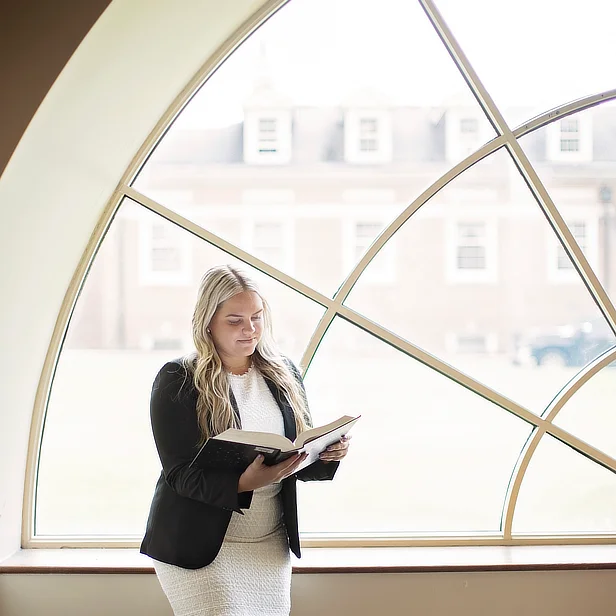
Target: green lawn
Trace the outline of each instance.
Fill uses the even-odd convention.
[[[528,424],[412,360],[392,352],[378,357],[338,357],[334,351],[321,347],[306,380],[315,423],[324,423],[344,414],[363,414],[354,431],[351,451],[333,483],[301,485],[300,492],[302,530],[312,532],[386,532],[437,533],[498,530],[505,492],[514,466],[530,429]],[[153,488],[160,469],[149,426],[149,398],[152,380],[160,367],[174,355],[168,352],[90,351],[65,350],[58,368],[45,427],[40,470],[37,517],[37,534],[87,534],[142,535]],[[547,436],[531,464],[521,492],[513,529],[521,531],[616,531],[616,476]],[[616,418],[613,410],[616,391],[616,369],[605,369],[572,398],[556,422],[597,447],[616,457]],[[517,401],[538,413],[576,371],[569,369],[518,368],[503,358],[451,358],[493,388],[520,392]]]

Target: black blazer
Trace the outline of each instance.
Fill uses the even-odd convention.
[[[197,451],[200,434],[196,413],[197,392],[179,359],[166,363],[156,376],[152,389],[150,411],[154,438],[162,465],[162,471],[157,483],[140,552],[160,561],[190,569],[196,569],[210,564],[219,552],[233,511],[243,514],[242,510],[250,507],[253,492],[238,493],[239,472],[189,467]],[[332,479],[338,467],[339,462],[316,462],[295,475],[283,480],[281,494],[284,517],[290,548],[297,557],[301,557],[299,539],[296,488],[296,478],[306,481]],[[292,409],[285,396],[271,381],[265,379],[283,414],[285,434],[290,440],[296,439],[296,428]],[[288,360],[289,367],[303,388],[301,377],[296,367]],[[231,400],[239,425],[239,412],[231,391]]]

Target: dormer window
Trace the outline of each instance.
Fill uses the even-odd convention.
[[[251,164],[285,164],[291,161],[292,124],[290,109],[278,109],[274,110],[258,109],[245,109],[244,124],[244,162]]]
[[[292,101],[277,89],[270,76],[264,47],[262,49],[260,74],[255,80],[253,90],[244,102],[243,143],[244,162],[250,164],[285,164],[291,162],[292,152]]]
[[[359,136],[360,142],[359,146],[361,152],[374,152],[378,151],[378,118],[360,118]]]
[[[260,118],[258,124],[258,149],[259,153],[276,153],[278,150],[277,125],[277,119],[272,117],[265,118]]]
[[[344,127],[344,138],[345,158],[346,162],[353,163],[379,164],[391,161],[392,151],[391,122],[390,114],[387,109],[370,110],[363,109],[349,109],[345,112]]]
[[[587,112],[552,122],[547,128],[547,159],[559,162],[590,162],[592,158],[592,118]]]

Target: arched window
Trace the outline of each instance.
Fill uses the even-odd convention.
[[[301,528],[307,541],[335,537],[344,542],[526,543],[616,536],[616,445],[613,413],[615,338],[616,228],[612,192],[616,158],[616,107],[603,57],[614,56],[614,39],[606,29],[612,9],[597,0],[576,8],[575,31],[585,44],[570,46],[571,17],[549,1],[526,12],[518,3],[418,1],[291,0],[254,32],[199,88],[122,192],[76,303],[49,388],[36,485],[32,545],[52,539],[58,544],[136,545],[141,536],[159,467],[149,425],[149,393],[157,369],[167,360],[191,352],[190,319],[202,271],[219,262],[239,263],[260,281],[275,314],[275,334],[281,347],[305,369],[310,405],[317,425],[345,414],[362,414],[349,455],[333,484],[300,486]],[[565,134],[580,147],[559,147]]]

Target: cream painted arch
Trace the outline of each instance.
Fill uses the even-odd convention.
[[[315,332],[306,353],[307,365],[331,321],[336,314],[376,335],[406,353],[539,428],[541,434],[548,432],[570,444],[604,466],[616,472],[616,461],[563,430],[536,416],[503,396],[359,315],[342,304],[352,287],[375,254],[405,221],[434,194],[475,162],[501,147],[506,147],[523,175],[531,181],[531,189],[549,220],[554,221],[555,231],[579,272],[593,290],[595,300],[613,328],[616,321],[614,308],[560,216],[552,201],[517,142],[517,137],[556,119],[616,96],[614,92],[603,93],[572,105],[565,105],[556,115],[552,114],[513,133],[507,126],[430,0],[420,1],[486,114],[497,130],[499,136],[453,169],[426,191],[397,218],[381,235],[349,276],[335,297],[330,299],[224,241],[141,194],[129,186],[132,179],[168,126],[201,84],[242,41],[268,17],[287,1],[278,0],[265,3],[238,27],[232,35],[213,52],[167,109],[133,159],[99,219],[71,281],[59,314],[39,383],[32,422],[23,513],[23,543],[32,545],[32,526],[37,463],[47,402],[60,348],[80,289],[101,241],[123,197],[128,196],[166,218],[190,230],[198,236],[263,270],[274,278],[327,307],[327,311]],[[487,542],[502,543],[501,537]]]
[[[184,0],[172,4],[156,0],[113,1],[82,41],[37,110],[0,179],[0,265],[3,293],[0,354],[3,378],[0,420],[0,560],[20,549],[25,469],[35,394],[67,288],[104,207],[141,144],[175,98],[202,65],[238,27],[267,3],[263,0],[236,0],[230,4],[211,0]],[[122,97],[110,97],[110,93],[122,92]]]

